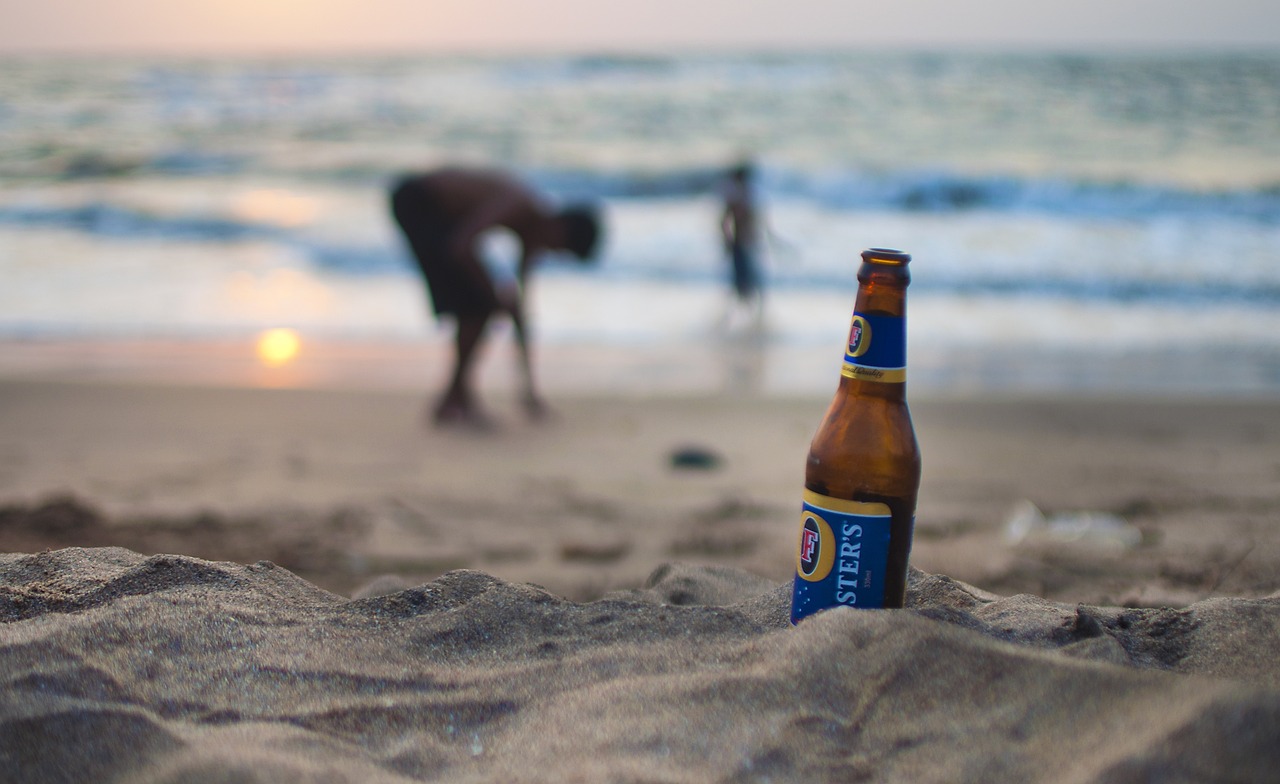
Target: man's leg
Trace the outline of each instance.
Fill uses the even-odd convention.
[[[436,422],[460,422],[485,425],[486,421],[478,409],[471,380],[476,357],[484,336],[490,314],[485,312],[457,316],[454,369],[448,389],[435,411]]]

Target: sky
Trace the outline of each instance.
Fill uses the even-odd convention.
[[[393,51],[411,53],[538,51],[598,52],[864,47],[1092,49],[1103,48],[1280,48],[1280,3],[1275,0],[809,0],[0,0],[0,55],[30,53],[280,53]]]

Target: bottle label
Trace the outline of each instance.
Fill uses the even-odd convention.
[[[863,608],[883,608],[891,526],[891,510],[884,503],[867,503],[835,499],[805,489],[797,553],[791,616],[792,623],[821,610],[840,605]]]
[[[855,312],[852,319],[842,370],[843,375],[854,380],[893,383],[905,382],[906,370],[906,325],[904,316],[869,315]]]

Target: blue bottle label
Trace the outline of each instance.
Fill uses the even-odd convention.
[[[884,589],[891,530],[891,512],[886,504],[848,501],[832,498],[805,490],[796,561],[791,617],[792,623],[821,610],[840,605],[863,608],[881,608],[884,603]]]
[[[852,318],[842,370],[844,376],[857,380],[897,383],[905,382],[906,371],[906,326],[904,317],[872,315],[855,312]]]

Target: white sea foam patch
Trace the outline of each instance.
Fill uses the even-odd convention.
[[[713,283],[698,285],[652,281],[611,282],[587,278],[566,276],[537,282],[532,299],[536,329],[540,337],[550,341],[625,346],[669,342],[678,343],[705,338],[724,314],[728,303],[720,287]]]
[[[1111,296],[1122,290],[1141,294],[1180,286],[1195,294],[1197,287],[1237,290],[1255,286],[1280,288],[1280,265],[1275,264],[1276,248],[1280,246],[1280,227],[1260,223],[1166,218],[1145,220],[974,211],[942,214],[868,211],[834,212],[798,202],[784,202],[771,210],[771,224],[787,243],[768,255],[772,275],[780,282],[816,278],[853,283],[860,250],[868,246],[896,247],[912,254],[913,293],[928,288],[996,289],[1011,294],[1058,289],[1078,295]]]
[[[302,261],[293,249],[273,243],[251,242],[210,245],[163,241],[97,241],[87,236],[44,231],[0,232],[0,329],[8,333],[118,335],[211,335],[242,334],[280,325],[337,336],[422,334],[427,323],[425,294],[420,283],[408,275],[356,277],[327,274]]]
[[[1275,336],[1280,328],[1280,313],[1268,308],[1225,303],[1183,307],[1175,303],[1129,303],[1109,301],[1084,301],[1061,297],[1024,298],[1013,300],[988,296],[956,297],[939,295],[916,297],[911,306],[909,337],[911,345],[926,348],[966,348],[1067,350],[1072,352],[1201,351],[1220,346],[1263,349],[1275,346]]]
[[[181,333],[254,330],[274,326],[289,326],[334,334],[411,336],[431,333],[435,324],[421,279],[411,270],[381,275],[349,275],[316,268],[295,246],[255,241],[212,245],[162,241],[98,240],[85,235],[32,230],[0,232],[0,329],[60,332],[148,331]],[[912,347],[1000,347],[1110,351],[1195,349],[1223,345],[1269,347],[1280,332],[1280,312],[1259,303],[1206,301],[1094,299],[1044,293],[1012,297],[995,294],[947,292],[934,287],[909,295],[909,334]],[[687,264],[699,274],[668,279],[617,274],[607,266],[589,270],[562,269],[534,279],[530,305],[537,335],[549,341],[627,344],[697,340],[713,334],[732,304],[721,260],[704,255]],[[813,345],[842,340],[854,302],[852,282],[842,287],[814,288],[779,287],[767,292],[765,310],[767,337],[775,343]],[[931,259],[918,257],[918,276],[926,276]],[[662,253],[663,239],[655,238],[652,252]]]

